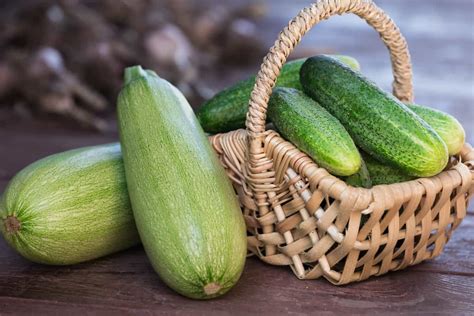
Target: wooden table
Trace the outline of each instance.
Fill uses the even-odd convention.
[[[255,258],[249,258],[242,279],[233,290],[222,298],[205,302],[185,299],[167,288],[153,271],[142,248],[138,247],[91,262],[69,267],[50,267],[28,262],[8,248],[0,237],[0,314],[109,314],[153,314],[157,313],[200,314],[313,314],[319,312],[362,314],[390,313],[471,314],[474,310],[474,213],[472,205],[466,218],[439,258],[399,272],[395,272],[360,283],[337,288],[324,280],[298,281],[289,269],[266,265]],[[464,123],[470,143],[474,143],[473,78],[473,57],[474,53],[472,1],[391,1],[376,1],[393,16],[409,40],[414,63],[417,100],[453,113]],[[116,131],[103,135],[51,126],[43,123],[25,124],[13,122],[5,126],[0,126],[0,193],[4,189],[8,180],[19,170],[30,163],[49,154],[75,147],[117,141]],[[361,22],[354,22],[357,27],[353,28],[351,23],[339,18],[319,26],[304,40],[303,47],[310,50],[314,46],[353,55],[359,58],[366,73],[388,89],[390,77],[387,55],[375,34]],[[273,1],[269,17],[262,22],[262,31],[271,43],[281,28],[298,9],[310,1],[299,1],[290,5],[288,1]]]

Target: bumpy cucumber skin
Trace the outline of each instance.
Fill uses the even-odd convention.
[[[359,147],[379,160],[397,167],[410,175],[426,177],[435,175],[442,171],[448,161],[448,153],[446,145],[440,137],[430,126],[407,107],[390,94],[385,92],[360,74],[332,58],[325,56],[317,56],[308,59],[301,68],[300,76],[304,91],[316,100],[341,122]]]
[[[413,180],[416,178],[408,175],[402,171],[396,168],[382,163],[371,157],[367,153],[362,153],[363,161],[364,159],[372,184],[373,185],[390,184],[403,182]]]
[[[127,190],[120,148],[118,143],[71,150],[50,156],[31,164],[16,175],[10,182],[0,202],[0,230],[10,246],[27,259],[38,263],[54,265],[69,265],[95,259],[122,250],[139,243],[139,238],[134,221]],[[6,223],[9,217],[16,217],[20,223],[20,230],[14,233],[7,231]]]
[[[436,131],[446,144],[450,155],[458,154],[462,149],[465,142],[465,132],[462,126],[457,119],[450,115],[441,111],[428,107],[415,104],[407,104],[407,106],[427,123]]]
[[[224,294],[237,282],[242,272],[246,256],[246,229],[235,192],[184,96],[168,82],[137,67],[126,69],[128,79],[118,98],[118,119],[127,183],[137,227],[146,252],[155,270],[166,284],[184,296],[197,299],[207,299]],[[206,286],[215,291],[205,291]]]
[[[355,145],[350,136],[338,120],[316,102],[302,92],[298,90],[290,88],[276,88],[273,93],[270,99],[268,109],[268,114],[269,118],[281,135],[295,145],[301,150],[306,153],[322,167],[326,169],[332,174],[342,176],[348,176],[357,172],[361,165],[361,157]]]
[[[358,172],[350,176],[343,179],[346,183],[354,187],[371,188],[373,185],[372,180],[365,162],[362,158],[361,165],[361,166]]]
[[[256,77],[252,76],[220,92],[201,106],[196,114],[201,125],[206,132],[211,133],[220,133],[238,129],[245,128],[246,115],[248,111],[248,104],[252,90],[254,86]],[[299,78],[300,68],[306,59],[297,59],[299,60],[290,61],[284,65],[276,84],[277,87],[287,87],[302,90]],[[359,71],[360,67],[358,61],[351,57],[340,55],[334,55],[334,56],[354,69]]]

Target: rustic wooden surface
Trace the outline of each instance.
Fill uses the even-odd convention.
[[[240,283],[226,297],[206,302],[194,301],[183,298],[166,287],[152,270],[141,247],[137,247],[99,260],[70,267],[50,267],[28,262],[14,253],[0,237],[0,314],[78,314],[207,314],[313,314],[319,312],[361,314],[393,313],[456,314],[472,314],[474,306],[474,211],[472,205],[465,220],[439,258],[402,271],[348,286],[336,287],[324,280],[298,281],[289,269],[266,265],[254,258],[249,259]],[[377,1],[398,23],[409,42],[414,62],[416,95],[419,102],[443,109],[457,116],[464,125],[470,142],[474,143],[474,112],[472,108],[474,99],[474,33],[474,4],[472,0],[400,1]],[[116,131],[102,135],[39,123],[35,124],[12,122],[0,128],[0,193],[15,173],[28,164],[46,155],[76,147],[117,141]],[[310,33],[299,53],[309,52],[314,48],[354,55],[361,61],[364,71],[384,87],[389,88],[390,74],[386,53],[375,34],[364,24],[348,16],[327,22]],[[273,1],[269,18],[262,22],[262,31],[270,43],[287,20],[309,1],[279,1]],[[229,84],[229,80],[216,81],[216,86]]]

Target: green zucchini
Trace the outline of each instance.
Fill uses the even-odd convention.
[[[350,176],[343,179],[346,183],[354,187],[356,187],[371,188],[373,185],[371,177],[367,167],[367,165],[363,158],[361,161],[361,166],[358,172]]]
[[[414,112],[433,128],[443,140],[446,144],[450,155],[454,155],[459,153],[463,147],[465,142],[465,132],[462,126],[457,119],[450,115],[441,111],[424,106],[413,104],[407,104],[408,108]]]
[[[373,158],[366,153],[362,153],[363,161],[364,159],[372,184],[372,185],[389,184],[398,183],[408,181],[415,179],[415,177],[407,175],[402,171],[394,167],[382,163]]]
[[[10,246],[27,259],[39,263],[55,265],[67,265],[87,261],[119,251],[139,243],[139,238],[135,225],[128,195],[119,143],[72,150],[50,156],[31,164],[16,175],[10,182],[0,202],[0,229],[5,239]]]
[[[448,153],[446,145],[437,133],[424,121],[393,96],[379,88],[372,82],[335,59],[327,56],[317,56],[308,59],[302,66],[300,74],[303,87],[305,92],[317,101],[339,120],[343,124],[358,146],[371,155],[384,163],[397,167],[409,175],[425,177],[436,175],[444,169],[448,161]]]
[[[350,136],[338,120],[316,102],[302,92],[298,90],[290,88],[276,88],[273,93],[270,99],[268,109],[268,114],[269,118],[281,135],[307,154],[321,166],[334,175],[347,176],[354,174],[360,169],[361,163],[361,157],[355,145]]]
[[[119,132],[129,193],[138,230],[146,252],[155,270],[166,284],[184,296],[199,299],[216,297],[228,291],[238,280],[242,272],[246,256],[246,230],[238,201],[232,185],[184,96],[173,86],[150,71],[144,71],[139,65],[125,70],[125,84],[118,98],[118,112]]]
[[[245,80],[241,81],[231,87],[220,92],[201,106],[197,112],[198,120],[205,131],[211,133],[219,133],[244,128],[250,95],[255,83],[255,75]],[[302,89],[299,78],[300,68],[306,59],[297,59],[299,60],[290,61],[283,66],[276,85],[278,87],[286,87],[295,88],[300,90]],[[360,69],[359,63],[353,57],[338,55],[334,56],[351,67],[356,70]]]

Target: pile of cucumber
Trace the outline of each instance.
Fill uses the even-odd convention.
[[[136,66],[126,69],[124,86],[118,98],[118,114],[120,143],[77,149],[49,156],[25,168],[12,179],[0,200],[0,230],[10,246],[27,259],[43,264],[66,265],[88,261],[128,248],[141,242],[152,265],[163,281],[176,291],[189,298],[206,299],[222,295],[236,284],[243,270],[246,254],[246,230],[239,203],[231,183],[206,137],[205,132],[216,133],[244,127],[248,101],[255,79],[251,78],[221,92],[202,106],[196,117],[183,95],[172,85],[151,71]],[[398,182],[435,175],[445,168],[449,155],[457,154],[464,143],[464,132],[460,124],[450,115],[419,105],[405,105],[362,76],[357,61],[347,56],[321,56],[289,62],[284,68],[269,103],[268,117],[279,132],[328,171],[355,186],[369,187],[373,185]]]
[[[268,105],[268,117],[280,134],[308,155],[319,165],[334,175],[342,177],[351,185],[369,188],[374,185],[395,183],[409,180],[419,177],[429,177],[440,173],[447,165],[449,156],[459,153],[465,142],[465,132],[457,120],[449,114],[419,105],[402,103],[392,95],[382,90],[360,73],[357,61],[347,56],[318,55],[307,59],[291,62],[284,66]],[[229,126],[233,128],[244,128],[248,101],[255,78],[251,78],[217,94],[201,107],[197,115],[205,131],[215,133],[227,131]]]

